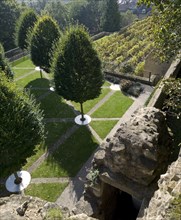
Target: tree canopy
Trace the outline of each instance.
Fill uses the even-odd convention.
[[[5,57],[4,49],[1,43],[0,44],[0,71],[5,73],[6,76],[10,79],[12,79],[14,75],[13,71],[12,71],[8,62],[6,58]]]
[[[52,53],[54,43],[59,39],[60,35],[60,31],[58,25],[54,19],[47,15],[40,17],[34,26],[30,42],[30,50],[31,58],[34,64],[42,69],[43,69],[48,72],[49,72],[50,67],[51,63]]]
[[[98,97],[101,91],[101,87],[103,83],[103,75],[101,69],[101,63],[98,57],[97,53],[94,49],[92,43],[88,34],[83,26],[76,25],[69,28],[62,37],[60,41],[54,58],[53,67],[55,86],[57,93],[64,97],[65,99],[77,102],[81,104],[88,100]]]
[[[101,18],[101,26],[103,31],[110,31],[108,32],[118,31],[120,28],[120,14],[118,5],[118,1],[116,0],[104,0],[102,6],[103,7],[102,12],[103,14]]]
[[[18,170],[25,164],[27,157],[31,156],[34,152],[35,145],[40,143],[44,136],[44,126],[42,122],[43,117],[42,113],[39,108],[34,99],[30,98],[27,94],[17,88],[13,82],[8,81],[6,77],[1,72],[0,83],[0,98],[1,102],[0,109],[0,147],[1,169],[1,175],[10,173]]]
[[[44,12],[42,13],[47,13],[55,19],[58,23],[61,29],[64,29],[68,24],[69,20],[68,15],[68,10],[66,6],[67,5],[65,5],[60,1],[53,0],[53,1],[47,3],[44,9]]]
[[[0,3],[0,18],[1,16],[0,23],[0,41],[3,45],[5,49],[5,51],[9,50],[15,47],[14,39],[15,25],[17,18],[19,17],[20,11],[21,10],[16,0],[1,0]]]
[[[178,51],[181,47],[181,27],[180,23],[181,19],[181,1],[179,0],[166,0],[168,1],[160,0],[139,0],[140,5],[141,4],[147,4],[149,7],[152,3],[153,9],[153,14],[155,27],[154,25],[153,30],[155,38],[155,42],[157,50],[156,52],[159,57],[163,60],[169,60],[171,56],[172,57],[178,53]]]
[[[16,26],[15,41],[17,46],[18,46],[23,50],[28,48],[28,35],[29,33],[32,29],[34,25],[37,20],[37,18],[36,13],[32,10],[26,10],[25,12],[21,14],[21,15],[17,21]]]
[[[167,114],[174,116],[177,116],[178,119],[181,115],[181,78],[176,79],[172,78],[171,78],[164,81],[164,92],[167,96],[167,97],[164,102],[163,109],[164,110],[168,113]]]

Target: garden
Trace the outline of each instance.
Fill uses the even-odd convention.
[[[121,91],[112,91],[110,88],[110,84],[107,80],[102,87],[100,96],[92,100],[86,101],[84,104],[84,112],[91,116],[92,120],[90,124],[85,126],[76,125],[74,121],[75,116],[80,113],[80,107],[77,103],[68,101],[64,99],[55,92],[50,90],[52,83],[52,74],[43,72],[43,78],[40,78],[39,70],[37,72],[32,62],[28,58],[24,58],[21,62],[13,65],[14,76],[14,80],[18,87],[33,95],[40,106],[44,113],[44,120],[46,132],[46,140],[40,144],[36,146],[34,154],[31,157],[27,158],[27,162],[22,169],[27,170],[31,173],[32,179],[40,178],[47,179],[46,183],[34,183],[32,182],[25,191],[25,194],[27,194],[40,197],[49,201],[55,201],[67,185],[69,181],[69,178],[74,178],[84,164],[96,149],[101,141],[103,141],[125,112],[129,108],[133,102],[131,98],[122,94]],[[52,181],[55,177],[63,180],[57,183]],[[49,193],[52,186],[53,188],[53,194]],[[92,130],[97,134],[93,136]],[[38,160],[42,161],[37,165],[37,162]]]

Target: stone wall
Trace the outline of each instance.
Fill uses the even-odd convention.
[[[14,194],[9,197],[4,197],[0,198],[0,220],[54,220],[95,220],[95,218],[88,217],[86,214],[70,215],[68,209],[63,209],[59,206],[57,204],[45,201],[35,197],[26,196],[22,195],[18,195]]]
[[[87,175],[88,182],[84,199],[80,201],[83,203],[77,206],[77,209],[81,210],[81,206],[85,206],[87,202],[94,205],[90,205],[93,209],[86,214],[92,215],[103,220],[112,218],[103,218],[116,210],[116,205],[114,201],[119,200],[119,192],[123,192],[126,193],[137,201],[143,200],[144,198],[150,199],[156,189],[159,176],[166,171],[172,146],[172,140],[167,127],[164,113],[155,108],[142,108],[137,111],[127,123],[121,124],[115,135],[101,144],[100,149],[95,154],[93,162],[92,171]],[[94,177],[97,172],[97,179]]]
[[[159,190],[155,191],[154,195],[151,199],[148,207],[144,207],[144,203],[141,209],[138,217],[137,220],[169,220],[171,219],[176,220],[180,220],[181,218],[181,211],[180,209],[180,213],[177,213],[177,217],[171,217],[169,213],[170,205],[173,200],[179,195],[181,195],[181,150],[177,161],[173,162],[169,167],[166,173],[162,175],[161,176],[158,182]],[[147,206],[147,202],[145,202],[145,206]]]

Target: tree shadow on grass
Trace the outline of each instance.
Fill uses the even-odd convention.
[[[75,116],[75,114],[72,107],[67,104],[63,98],[54,92],[51,92],[49,95],[44,98],[45,99],[40,100],[40,106],[43,111],[44,111],[45,117],[46,118],[74,118]]]
[[[50,153],[46,161],[35,171],[36,173],[36,177],[40,175],[40,176],[49,177],[75,177],[78,172],[96,149],[98,146],[98,144],[92,135],[88,127],[84,126],[80,126],[71,136],[52,153]]]
[[[29,82],[29,83],[24,87],[29,89],[36,88],[49,88],[50,84],[50,81],[48,79],[44,78],[38,78],[34,80]]]

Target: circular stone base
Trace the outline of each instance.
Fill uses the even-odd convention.
[[[54,91],[53,92],[55,91],[54,87],[50,87],[50,91]]]
[[[25,171],[19,171],[18,170],[17,175],[22,178],[22,182],[20,184],[16,184],[14,183],[15,179],[15,178],[14,174],[10,175],[6,181],[5,185],[7,190],[10,192],[19,192],[26,188],[29,184],[31,180],[31,176],[29,172]]]
[[[37,71],[40,71],[41,70],[39,66],[35,67],[36,72]]]
[[[120,89],[120,85],[118,84],[112,84],[110,87],[111,90],[119,91]]]
[[[81,121],[82,115],[78,115],[74,120],[76,124],[81,125],[86,125],[90,123],[91,121],[91,117],[87,115],[84,115],[85,120],[83,121]]]

